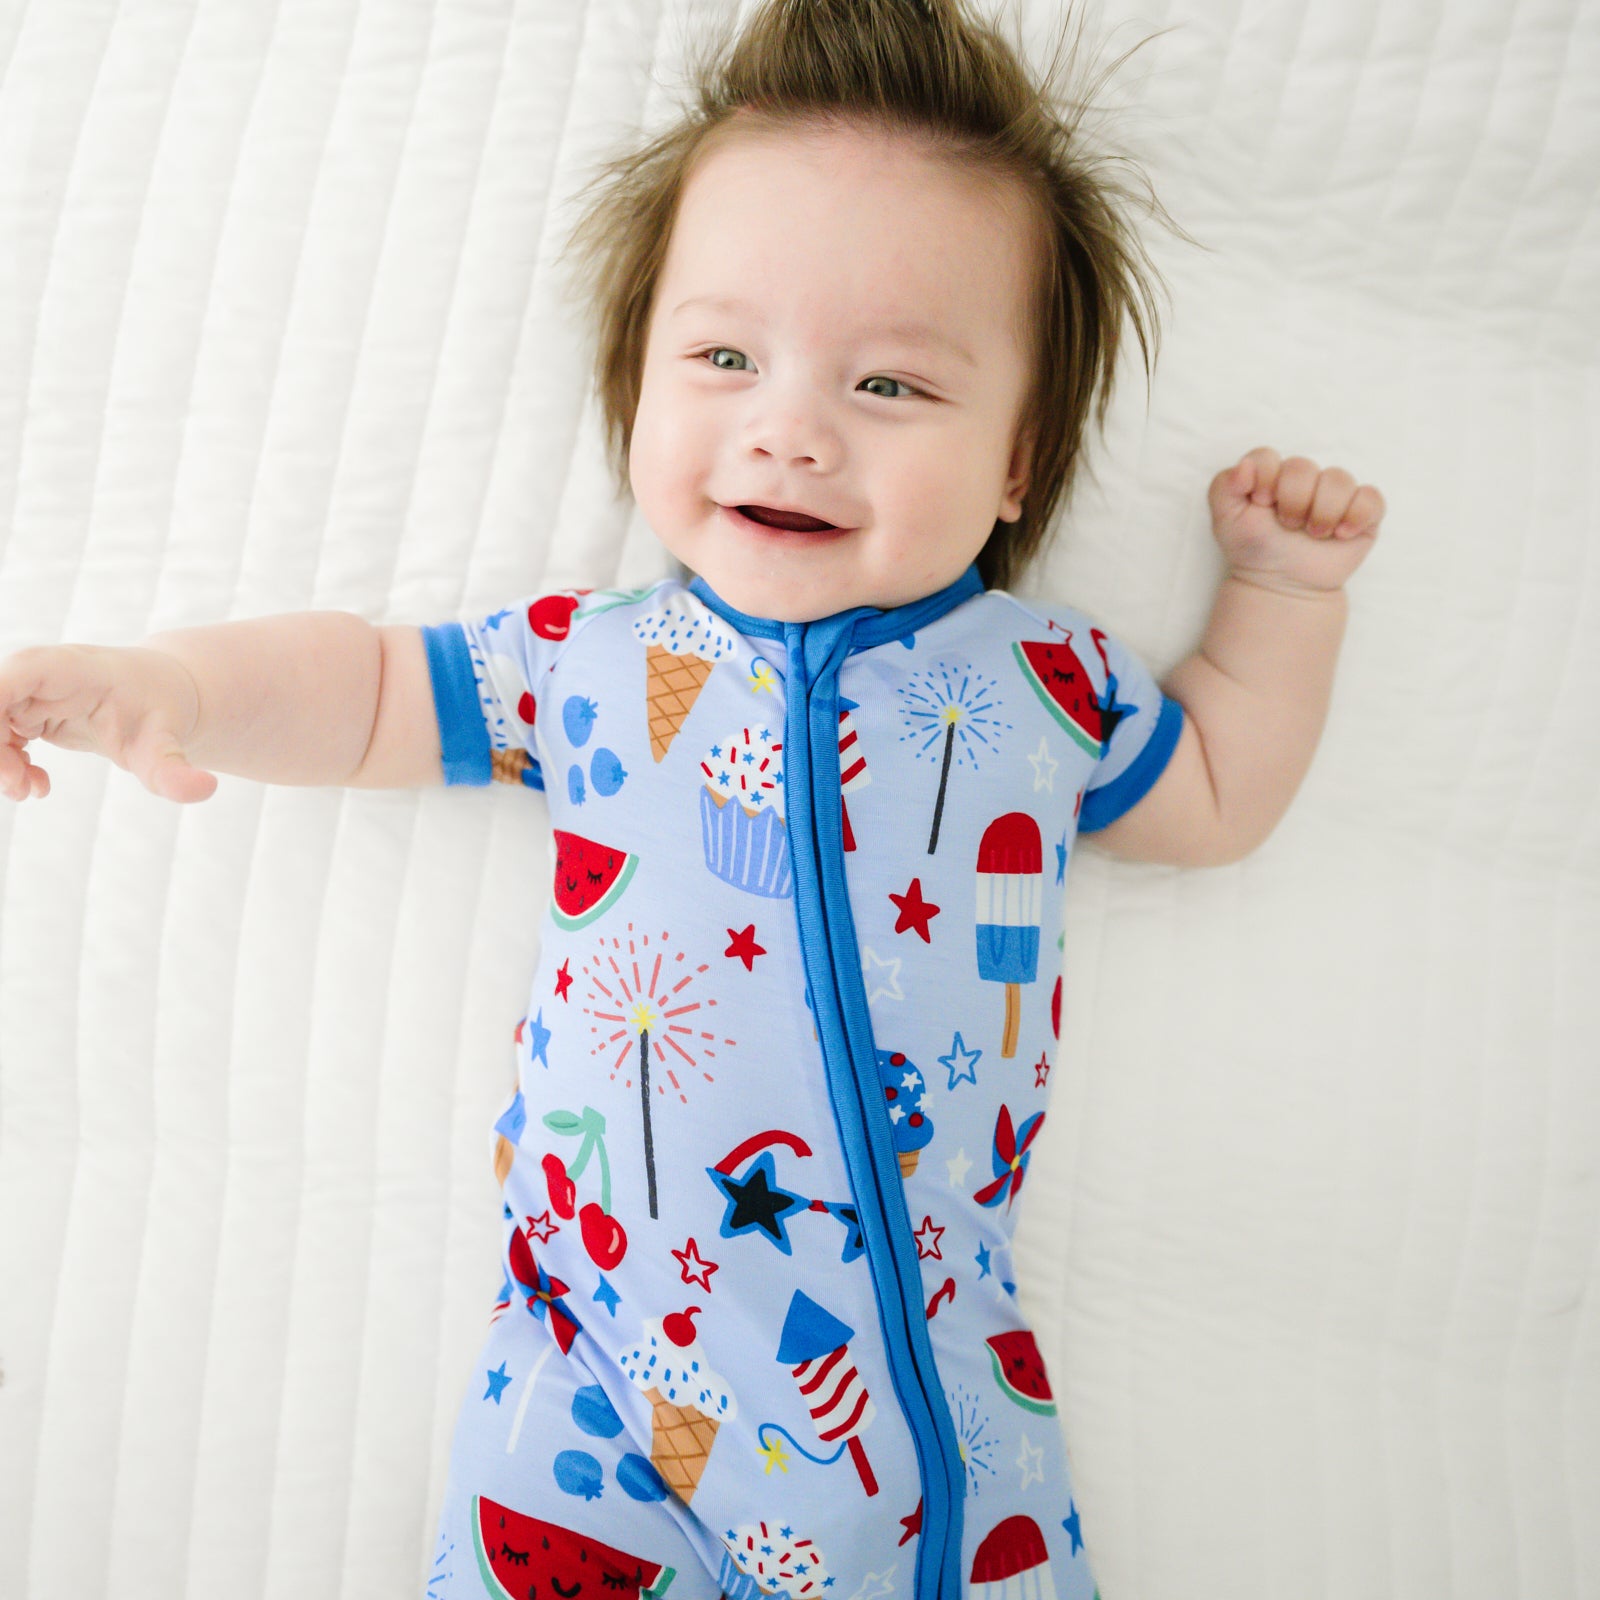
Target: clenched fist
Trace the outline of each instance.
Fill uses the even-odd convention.
[[[1212,480],[1209,495],[1214,534],[1234,575],[1289,592],[1338,590],[1369,553],[1385,510],[1384,499],[1375,487],[1359,484],[1350,473],[1338,467],[1322,469],[1306,458],[1282,459],[1271,449],[1258,448]]]

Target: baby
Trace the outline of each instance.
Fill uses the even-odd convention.
[[[694,577],[633,593],[576,591],[524,597],[466,625],[372,627],[349,614],[305,614],[164,634],[134,648],[42,647],[0,662],[0,787],[14,800],[50,792],[29,741],[100,751],[171,801],[208,798],[218,770],[278,783],[401,786],[505,780],[548,792],[556,859],[540,963],[517,1039],[518,1091],[497,1124],[506,1281],[457,1428],[439,1538],[457,1553],[451,1594],[672,1593],[673,1600],[857,1594],[870,1578],[916,1600],[1095,1594],[1048,1377],[1014,1298],[1009,1244],[1046,1100],[1060,1016],[1060,894],[1077,834],[1127,858],[1199,865],[1238,860],[1273,829],[1308,766],[1325,715],[1350,576],[1373,545],[1383,501],[1346,473],[1256,448],[1211,482],[1212,523],[1228,567],[1200,648],[1162,686],[1088,617],[1007,594],[1071,482],[1087,427],[1109,394],[1122,326],[1151,335],[1147,275],[1118,202],[1001,37],[949,0],[767,0],[703,75],[698,106],[646,149],[608,168],[578,232],[599,328],[599,386],[616,453],[647,523]]]

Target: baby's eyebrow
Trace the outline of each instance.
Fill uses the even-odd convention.
[[[866,331],[870,336],[900,343],[942,348],[970,367],[975,367],[979,364],[967,349],[944,331],[930,324],[918,322],[899,322],[891,325],[876,327]],[[745,313],[760,316],[759,308],[747,301],[735,297],[693,296],[678,303],[670,314],[674,316],[689,308],[698,307],[732,313]]]

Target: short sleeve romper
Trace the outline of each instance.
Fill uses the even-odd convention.
[[[429,1595],[569,1600],[835,1595],[836,1600],[1088,1600],[1095,1594],[1048,1375],[1016,1301],[1010,1242],[1052,1083],[1060,1010],[1061,893],[1075,836],[1111,823],[1150,790],[1177,743],[1183,713],[1128,651],[1072,609],[1036,610],[968,572],[948,589],[891,611],[864,608],[797,625],[742,615],[698,579],[632,592],[547,592],[472,622],[424,629],[448,782],[506,781],[546,792],[554,834],[552,882],[526,886],[527,914],[541,917],[541,959],[514,1039],[518,1085],[496,1127],[506,1276],[457,1428]]]

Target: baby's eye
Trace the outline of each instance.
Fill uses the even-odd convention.
[[[720,370],[733,371],[741,371],[746,369],[748,359],[742,353],[727,347],[718,347],[702,353],[709,359],[711,364]],[[733,358],[736,364],[724,363],[718,358],[724,354]]]
[[[887,384],[905,390],[908,395],[917,392],[908,385],[885,376],[876,376],[865,379],[860,387],[864,388],[872,384]],[[899,398],[894,394],[868,388],[868,392],[883,398]]]

